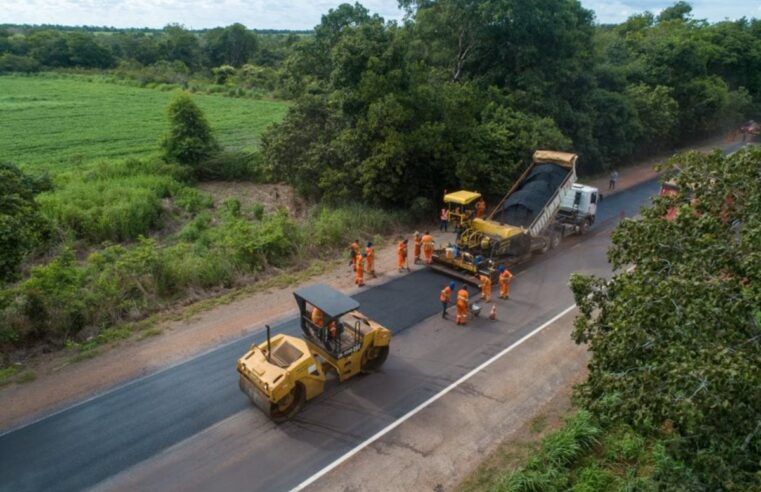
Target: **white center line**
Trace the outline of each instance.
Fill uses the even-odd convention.
[[[574,309],[577,305],[573,304],[565,309],[554,317],[523,337],[519,340],[495,355],[419,405],[366,440],[294,488],[293,492],[301,491],[355,455],[360,451],[379,439],[425,408],[433,403],[520,345]]]

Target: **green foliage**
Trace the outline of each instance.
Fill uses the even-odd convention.
[[[163,138],[161,144],[164,158],[170,162],[176,162],[197,169],[219,151],[219,146],[203,113],[185,91],[176,95],[168,107],[168,115],[170,126],[169,132]]]
[[[166,106],[172,97],[170,93],[109,83],[96,77],[92,82],[80,76],[58,76],[43,75],[34,77],[0,76],[0,118],[4,123],[0,138],[0,155],[26,169],[56,171],[102,160],[113,160],[131,157],[143,158],[158,155],[156,140],[166,129]],[[230,151],[248,155],[258,146],[258,136],[270,123],[281,119],[287,108],[286,104],[272,101],[236,100],[216,95],[197,95],[193,98],[206,115],[219,138],[220,144]],[[243,164],[235,164],[234,169],[246,168]],[[244,171],[227,174],[244,175]],[[250,162],[242,157],[240,162]]]
[[[41,191],[42,186],[39,181],[25,174],[12,164],[0,163],[0,284],[13,280],[17,277],[19,267],[25,256],[41,243],[45,237],[47,224],[39,212],[39,208],[35,200],[35,194]]]
[[[668,436],[672,442],[668,452],[680,461],[686,462],[707,489],[747,490],[759,487],[758,457],[761,453],[758,413],[761,403],[761,350],[756,313],[761,302],[761,258],[759,254],[761,201],[761,151],[749,150],[727,157],[694,153],[676,157],[672,164],[682,169],[676,180],[682,191],[678,197],[658,197],[653,207],[644,210],[642,220],[625,220],[615,231],[609,257],[615,269],[636,264],[634,271],[617,274],[611,281],[579,276],[572,279],[572,287],[582,315],[576,320],[575,341],[588,343],[593,354],[589,378],[578,393],[586,407],[611,423],[631,423],[639,434]],[[672,206],[680,211],[674,221],[662,218]]]
[[[237,23],[225,28],[217,28],[209,30],[205,35],[206,40],[205,49],[208,54],[208,59],[213,66],[230,65],[233,67],[240,67],[251,59],[257,49],[258,40],[256,34],[246,29],[243,25]]]
[[[0,55],[0,74],[5,73],[29,73],[38,72],[41,68],[39,63],[32,58],[24,56],[20,56],[9,53]]]
[[[93,252],[83,261],[76,261],[70,249],[49,263],[33,268],[30,277],[13,286],[0,290],[0,348],[45,342],[60,346],[72,341],[87,352],[110,339],[114,330],[102,331],[121,321],[137,319],[200,290],[229,287],[272,266],[287,267],[294,259],[330,257],[337,248],[343,248],[349,234],[371,239],[377,234],[389,234],[407,220],[403,213],[392,214],[362,206],[349,206],[337,209],[319,208],[301,224],[297,224],[283,211],[265,215],[261,206],[253,210],[251,219],[236,199],[225,201],[218,215],[207,209],[199,213],[170,240],[160,243],[154,238],[139,237],[132,246],[112,245]],[[96,333],[91,344],[75,342],[86,327],[89,334]],[[101,175],[118,174],[118,167],[104,169]]]

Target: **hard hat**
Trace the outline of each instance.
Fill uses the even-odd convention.
[[[453,280],[449,285],[450,289],[454,289],[456,286],[455,282]]]
[[[372,247],[373,243],[369,241],[368,240],[367,247]]]
[[[505,267],[504,265],[500,265],[498,268],[498,270],[500,273],[504,272],[506,268]]]

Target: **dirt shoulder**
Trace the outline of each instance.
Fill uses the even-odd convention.
[[[180,312],[171,320],[162,321],[140,337],[135,337],[101,349],[102,353],[95,358],[72,363],[72,353],[65,352],[39,357],[27,365],[26,370],[37,376],[33,381],[22,384],[11,384],[0,388],[0,431],[19,425],[38,416],[66,406],[114,386],[178,363],[188,358],[231,340],[261,329],[264,325],[295,314],[292,291],[296,286],[291,284],[254,293],[187,318]],[[310,278],[307,282],[323,282],[347,292],[355,291],[353,275],[345,262],[337,260],[327,272]],[[368,282],[368,288],[396,277],[396,246],[392,243],[377,250],[377,269],[380,278]],[[652,168],[654,161],[650,160],[637,165],[620,169],[619,191],[652,178],[655,174]],[[709,141],[693,148],[705,149],[727,146],[731,143],[722,138]],[[586,182],[607,190],[607,175]],[[184,312],[194,312],[198,307],[188,306]]]

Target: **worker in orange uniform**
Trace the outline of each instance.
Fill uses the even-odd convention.
[[[423,246],[422,238],[420,233],[416,231],[414,237],[414,264],[419,264],[421,261],[422,244]]]
[[[361,253],[363,254],[357,256],[357,261],[355,271],[355,284],[360,287],[365,285],[364,281],[365,261],[366,257],[366,253]]]
[[[410,272],[410,270],[408,263],[408,239],[404,239],[399,242],[398,248],[398,271],[402,273],[405,269]]]
[[[481,218],[485,215],[486,211],[486,204],[483,198],[480,198],[476,205],[476,216],[477,218]]]
[[[513,278],[513,274],[503,265],[500,265],[498,269],[500,273],[499,278],[500,292],[499,297],[502,299],[509,299],[510,290],[510,286]]]
[[[361,253],[361,248],[358,238],[350,245],[350,265],[355,271],[356,267],[357,256]]]
[[[317,327],[322,328],[324,325],[324,314],[318,307],[313,307],[311,314],[311,320]]]
[[[492,290],[492,284],[491,279],[488,275],[480,274],[476,274],[476,277],[479,281],[479,285],[481,288],[482,297],[486,303],[491,302]]]
[[[432,264],[432,257],[434,249],[434,239],[427,230],[423,236],[422,235],[422,240],[423,252],[426,264]]]
[[[365,252],[366,258],[366,272],[374,278],[376,277],[374,266],[374,262],[375,260],[373,243],[368,241]]]
[[[443,289],[440,294],[440,300],[442,304],[442,318],[445,319],[447,318],[447,310],[448,306],[452,299],[452,294],[454,290],[455,286],[455,282],[453,281]]]
[[[469,298],[469,294],[466,286],[464,284],[457,294],[457,298],[456,309],[457,309],[456,324],[461,325],[466,325],[468,321]]]

